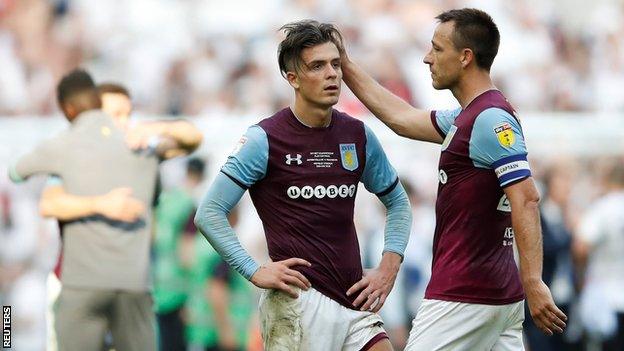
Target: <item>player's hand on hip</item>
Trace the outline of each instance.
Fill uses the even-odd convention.
[[[117,188],[104,195],[97,197],[95,201],[96,212],[110,219],[125,222],[135,222],[145,211],[145,206],[141,201],[132,197],[132,189],[128,188]]]
[[[549,289],[543,281],[540,280],[533,283],[525,284],[525,291],[528,305],[532,319],[538,328],[547,335],[553,335],[554,332],[562,333],[566,325],[567,317],[555,304]]]
[[[297,287],[304,290],[308,290],[311,285],[308,279],[298,271],[291,269],[294,266],[312,266],[309,262],[300,258],[291,258],[286,260],[275,262],[269,262],[261,266],[254,274],[251,278],[251,282],[258,287],[266,289],[274,289],[282,291],[294,298],[298,298],[298,293],[293,287]]]
[[[385,253],[379,268],[364,271],[363,278],[352,286],[346,293],[349,296],[361,290],[360,295],[353,301],[353,306],[357,307],[361,305],[360,310],[363,311],[369,310],[375,313],[381,309],[386,299],[393,287],[398,271],[400,264],[400,256],[392,253]]]

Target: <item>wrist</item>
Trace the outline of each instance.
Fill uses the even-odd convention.
[[[522,284],[525,289],[530,289],[530,288],[540,284],[542,283],[542,280],[540,276],[531,276],[527,277],[522,277]]]
[[[102,214],[102,203],[105,201],[102,196],[96,196],[89,199],[89,204],[90,212],[96,214]]]
[[[397,253],[389,251],[385,251],[382,256],[382,259],[380,264],[380,268],[385,269],[392,270],[398,272],[399,269],[402,261],[402,256]]]

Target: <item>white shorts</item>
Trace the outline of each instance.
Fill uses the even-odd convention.
[[[524,301],[505,305],[487,305],[424,299],[419,308],[410,333],[406,351],[419,351],[423,350],[434,351],[523,351],[524,347],[522,339],[522,324],[524,320]]]
[[[314,289],[310,287],[309,291],[300,291],[296,300],[277,290],[264,290],[261,295],[259,303],[260,317],[264,347],[265,351],[291,351],[332,350],[356,351],[373,345],[376,341],[387,337],[380,316],[375,313],[352,310],[345,307]]]

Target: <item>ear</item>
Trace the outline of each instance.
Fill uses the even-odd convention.
[[[299,80],[298,74],[294,72],[290,71],[289,70],[286,74],[286,78],[291,86],[295,89],[298,89],[300,85]]]
[[[461,60],[462,68],[466,68],[473,62],[474,58],[474,54],[472,50],[468,48],[466,48],[462,50]]]

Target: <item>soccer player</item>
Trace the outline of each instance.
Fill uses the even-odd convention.
[[[35,174],[52,174],[61,178],[63,194],[49,197],[48,207],[42,206],[42,212],[50,211],[53,216],[65,221],[63,228],[63,262],[61,280],[63,286],[56,311],[56,327],[60,350],[89,350],[102,348],[105,331],[111,329],[116,348],[126,350],[155,350],[154,322],[148,280],[151,211],[144,204],[150,203],[154,196],[158,164],[172,143],[166,142],[164,147],[158,143],[147,149],[137,151],[128,148],[123,131],[117,128],[110,116],[100,110],[101,100],[92,79],[85,71],[76,70],[63,77],[57,88],[59,105],[72,125],[67,131],[37,147],[34,151],[20,158],[10,170],[10,177],[17,182]],[[117,192],[126,192],[108,198],[98,195]],[[130,191],[135,198],[128,198]]]
[[[382,87],[347,57],[342,49],[344,80],[360,100],[381,120],[400,136],[442,144],[439,166],[439,181],[431,279],[409,337],[407,350],[522,350],[522,323],[524,319],[523,307],[525,296],[535,323],[545,333],[562,332],[567,318],[555,305],[548,287],[542,282],[542,244],[538,206],[539,196],[531,176],[522,128],[513,108],[492,82],[489,72],[499,45],[499,30],[489,15],[477,9],[459,9],[445,12],[436,17],[439,22],[432,39],[432,47],[423,60],[429,66],[435,89],[449,89],[462,107],[448,111],[426,111],[414,108]],[[520,275],[514,261],[513,252],[514,237],[518,248],[520,259]]]
[[[278,63],[283,75],[294,90],[294,104],[249,128],[209,189],[196,214],[195,222],[210,243],[231,266],[258,287],[264,288],[260,304],[263,341],[266,350],[390,350],[391,346],[377,314],[394,283],[408,238],[411,222],[411,213],[408,199],[395,171],[389,163],[375,135],[362,122],[331,108],[338,102],[342,76],[339,50],[342,35],[331,25],[308,20],[284,25],[286,36],[279,46]],[[359,181],[378,196],[387,209],[384,253],[379,267],[363,275],[357,238],[353,221],[354,201]],[[226,217],[247,189],[262,221],[272,262],[259,266],[241,246]]]

